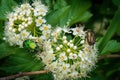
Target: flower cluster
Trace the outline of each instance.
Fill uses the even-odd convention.
[[[5,27],[5,35],[6,39],[10,44],[11,45],[17,45],[22,48],[23,48],[23,42],[28,39],[37,42],[37,43],[40,48],[38,48],[42,51],[37,52],[36,56],[38,59],[42,59],[42,61],[45,65],[45,70],[48,70],[52,72],[56,80],[73,79],[79,78],[86,77],[89,72],[93,69],[97,60],[97,54],[96,44],[92,45],[89,45],[86,40],[86,31],[82,30],[85,28],[83,27],[78,27],[72,28],[66,27],[62,28],[60,27],[52,28],[50,24],[47,24],[47,22],[45,18],[47,11],[48,13],[48,8],[40,2],[39,1],[35,1],[32,5],[25,3],[20,6],[19,6],[13,10],[13,12],[8,15],[8,20]],[[34,46],[31,48],[33,48],[36,46],[32,44],[30,45]]]
[[[93,67],[94,66],[95,66],[96,59],[97,55],[97,50],[95,45],[91,46],[86,42],[85,37],[85,31],[83,31],[83,27],[77,27],[75,28],[66,29],[64,28],[58,28],[53,31],[52,30],[51,36],[52,38],[47,41],[42,44],[44,44],[43,51],[43,52],[38,55],[42,58],[42,59],[46,66],[45,69],[50,71],[53,72],[54,75],[57,80],[70,79],[74,79],[84,77],[86,77],[88,72],[90,72]]]
[[[8,17],[8,22],[6,23],[5,30],[5,35],[7,40],[10,44],[11,45],[17,45],[21,47],[23,47],[22,45],[24,40],[29,39],[33,39],[39,41],[42,39],[43,41],[43,38],[46,39],[48,38],[50,31],[49,29],[51,28],[51,25],[47,24],[45,19],[44,17],[48,11],[48,8],[40,2],[39,1],[35,1],[31,6],[29,3],[25,3],[20,6],[16,7],[13,11],[13,12],[8,14],[7,19]]]

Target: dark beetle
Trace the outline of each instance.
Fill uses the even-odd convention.
[[[94,45],[96,41],[95,35],[93,31],[90,29],[88,29],[86,33],[86,41],[87,41],[89,45]]]

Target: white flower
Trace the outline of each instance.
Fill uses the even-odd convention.
[[[78,27],[70,29],[73,31],[73,35],[75,35],[82,36],[84,33],[83,28],[85,27]]]
[[[38,1],[39,0],[35,0],[32,5],[33,6],[37,7],[38,6],[42,4],[40,0]]]
[[[56,47],[56,50],[59,51],[60,49],[60,47]]]
[[[69,55],[69,59],[77,59],[77,54],[70,53]]]
[[[59,36],[62,30],[62,28],[61,27],[57,27],[51,34],[55,39]]]
[[[62,73],[64,74],[70,71],[69,66],[70,68],[70,64],[63,63],[61,69]]]
[[[69,55],[69,59],[73,59],[73,53],[70,53]]]
[[[62,45],[58,46],[61,48],[64,46]]]
[[[38,5],[40,6],[36,6],[34,12],[34,16],[41,16],[39,15],[45,16],[48,11],[47,7],[44,5]]]
[[[69,75],[69,76],[73,78],[78,77],[78,73],[79,72],[75,71],[73,72]]]
[[[69,43],[71,44],[69,45],[71,48],[75,46],[74,45],[73,43]]]
[[[66,40],[68,38],[65,36],[63,36],[63,40]]]
[[[65,33],[71,33],[69,28],[66,26],[62,29]]]
[[[60,60],[64,61],[65,60],[66,61],[67,60],[67,56],[66,56],[65,52],[61,53],[59,56]]]
[[[16,32],[18,30],[14,28],[13,30],[12,28],[12,32]]]
[[[84,44],[85,40],[81,40],[80,43],[80,44]]]
[[[53,63],[49,65],[49,67],[53,73],[55,73],[60,70],[57,68],[60,67],[59,63],[56,61],[54,62]]]
[[[71,52],[71,50],[69,49],[67,49],[67,52]]]
[[[14,13],[12,12],[10,13],[6,16],[8,19],[12,19],[14,18]],[[9,21],[10,21],[11,20],[9,20]]]
[[[16,33],[13,38],[13,42],[15,42],[18,46],[19,44],[20,35],[16,35]]]
[[[80,50],[78,54],[78,55],[81,59],[83,62],[85,59],[85,57],[88,57],[83,53],[84,52]]]
[[[67,40],[63,40],[63,43],[66,44],[67,44],[68,41]]]
[[[26,40],[24,39],[29,38],[27,37],[31,34],[25,30],[23,30],[20,34],[21,39]]]
[[[50,36],[51,35],[47,32],[43,32],[43,36],[42,34],[40,38],[43,40],[47,40]]]
[[[26,10],[30,8],[31,8],[30,4],[26,3],[21,5],[22,10]]]
[[[36,24],[37,27],[42,25],[42,24],[46,22],[46,20],[44,19],[41,18],[43,17],[39,17],[35,20]]]
[[[50,33],[51,29],[50,31],[51,27],[51,25],[42,24],[44,25],[41,27],[40,28],[41,31],[45,32]]]
[[[48,57],[42,57],[43,60],[42,60],[44,64],[49,65],[52,61],[53,59],[52,58],[47,56]]]
[[[73,49],[76,50],[77,48],[77,46],[74,46]]]
[[[53,52],[53,49],[49,49],[47,52],[47,53],[52,54],[53,54],[54,50]],[[54,58],[55,58],[55,57],[54,56]]]

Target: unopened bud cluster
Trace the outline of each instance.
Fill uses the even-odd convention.
[[[95,63],[97,59],[97,50],[95,44],[91,46],[86,42],[85,37],[85,31],[83,31],[83,27],[77,27],[75,28],[71,28],[66,30],[64,29],[66,28],[57,28],[50,33],[55,35],[51,35],[51,39],[48,39],[50,40],[44,42],[43,52],[40,55],[40,56],[45,64],[46,65],[45,69],[50,71],[53,72],[54,75],[57,80],[71,79],[82,78],[87,76],[88,72],[89,72],[95,67]],[[59,29],[59,33],[58,30],[58,29]]]
[[[51,25],[47,24],[45,18],[44,18],[47,12],[48,12],[48,8],[40,2],[39,1],[35,1],[31,6],[29,3],[26,3],[22,4],[14,9],[13,12],[9,13],[7,17],[8,19],[8,20],[5,27],[5,33],[6,39],[10,44],[11,45],[17,45],[21,47],[23,47],[22,45],[24,41],[24,40],[29,39],[37,39],[35,40],[39,41],[44,38],[45,39],[47,39],[49,36]]]

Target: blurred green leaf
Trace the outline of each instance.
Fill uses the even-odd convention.
[[[15,51],[13,51],[13,49],[16,50],[16,52],[18,48],[15,48],[10,46],[6,43],[2,43],[1,45],[0,43],[0,59],[4,58],[12,54],[15,54]]]
[[[115,40],[112,40],[108,42],[102,51],[101,54],[107,54],[112,52],[116,52],[120,51],[120,43]]]
[[[92,17],[92,14],[90,12],[86,11],[85,13],[84,11],[84,14],[79,15],[79,19],[78,16],[75,16],[71,22],[70,21],[70,25],[71,25],[78,22],[85,22]]]
[[[120,28],[119,26],[116,30],[117,35],[120,36]]]
[[[61,19],[67,14],[70,7],[71,6],[68,6],[64,7],[58,10],[51,13],[47,16],[47,19],[48,23],[49,23],[55,26],[56,25],[60,22],[60,18]]]
[[[58,26],[63,26],[67,24],[67,22],[69,22],[69,26],[70,26],[78,22],[84,22],[88,20],[90,17],[91,19],[92,14],[90,12],[86,11],[90,8],[91,4],[89,0],[83,1],[85,0],[72,0],[70,4],[67,5],[65,2],[61,1],[60,2],[59,4],[55,4],[55,6],[54,6],[56,10],[51,11],[48,15],[47,18],[48,23],[52,24],[53,26],[60,25]],[[64,3],[64,5],[59,5],[63,3]],[[57,8],[60,7],[62,8]]]
[[[65,0],[57,0],[54,5],[54,10],[55,10],[65,7],[67,4]]]
[[[107,43],[111,38],[114,34],[116,31],[118,27],[119,29],[120,19],[119,21],[120,17],[120,9],[119,7],[114,16],[114,17],[111,22],[109,27],[108,28],[108,29],[100,44],[99,47],[101,53]]]
[[[112,0],[113,2],[116,6],[120,6],[120,0]]]
[[[91,4],[89,0],[83,1],[85,0],[72,0],[71,2],[71,6],[68,16],[69,14],[68,19],[72,20],[70,21],[70,25],[72,25],[78,22],[82,22],[86,21],[91,17],[91,13],[86,11],[91,7]]]
[[[100,75],[96,74],[96,75],[91,76],[85,80],[106,80],[106,77],[104,75]]]
[[[6,14],[10,12],[11,10],[12,12],[13,7],[17,5],[17,3],[13,0],[1,0],[0,9],[0,20],[5,20],[6,18]]]
[[[24,50],[20,48],[16,48],[8,46],[4,44],[2,44],[1,46],[0,44],[0,48],[3,50],[0,50],[0,58],[5,58],[5,59],[4,63],[1,64],[0,69],[1,70],[3,71],[11,74],[12,73],[17,73],[23,71],[32,71],[39,70],[43,69],[43,65],[44,66],[42,62],[40,60],[36,60],[34,55],[36,54],[32,54],[28,53]],[[9,56],[10,55],[12,56]],[[7,57],[8,56],[10,57]]]
[[[3,23],[4,25],[3,21],[0,20],[0,39],[2,40],[4,33],[3,35],[4,32]],[[1,44],[1,40],[0,42]]]
[[[102,4],[101,5],[99,12],[100,13],[104,15],[104,16],[107,15],[105,16],[110,15],[114,15],[114,11],[115,12],[117,8],[114,4],[113,6],[113,2],[110,0],[104,0]]]

